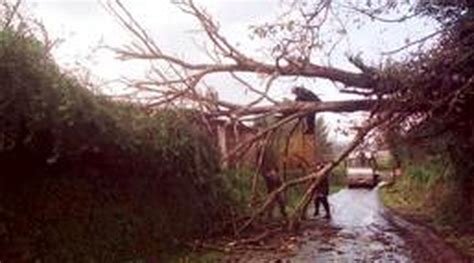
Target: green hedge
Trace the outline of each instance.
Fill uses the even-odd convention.
[[[2,31],[0,37],[0,261],[33,260],[71,262],[107,262],[131,260],[159,254],[160,250],[170,248],[176,238],[184,238],[204,233],[219,217],[227,199],[218,176],[218,153],[214,143],[190,111],[160,110],[151,115],[128,103],[115,102],[96,95],[81,86],[77,80],[61,71],[36,39],[15,32]]]

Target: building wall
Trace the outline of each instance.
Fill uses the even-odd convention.
[[[315,146],[315,135],[303,134],[301,129],[297,129],[293,134],[289,142],[287,152],[285,148],[286,142],[286,138],[281,138],[278,147],[272,149],[278,151],[272,155],[276,155],[276,160],[271,160],[281,169],[310,171],[314,169],[316,163],[322,160],[316,153]],[[225,122],[214,122],[214,131],[222,156],[226,156],[231,151],[240,143],[250,139],[258,133],[258,130],[243,125],[235,126]],[[244,154],[237,158],[222,163],[225,168],[232,168],[243,167],[256,168],[258,151],[258,144],[256,143],[249,147]]]
[[[321,159],[316,155],[315,142],[315,135],[304,134],[300,131],[296,131],[290,140],[288,148],[287,154],[284,147],[280,150],[280,166],[285,168],[289,170],[295,170],[302,169],[306,171],[310,171],[314,169],[316,164]]]

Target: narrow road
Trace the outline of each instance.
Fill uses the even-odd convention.
[[[378,192],[374,190],[356,189],[344,189],[329,197],[333,215],[331,222],[322,223],[322,227],[334,228],[336,230],[330,235],[323,235],[318,238],[314,237],[304,244],[298,254],[292,258],[297,262],[311,259],[317,262],[351,262],[355,261],[382,262],[407,262],[411,259],[402,237],[398,234],[396,229],[386,220],[385,216],[386,212],[380,202],[378,196]]]
[[[426,227],[413,224],[389,212],[381,203],[377,189],[344,189],[332,195],[329,199],[334,216],[330,222],[324,219],[311,219],[316,221],[316,227],[306,232],[300,245],[292,253],[288,254],[257,252],[244,255],[236,262],[276,262],[309,262],[468,262],[459,255]],[[309,211],[308,215],[312,215],[313,211]]]

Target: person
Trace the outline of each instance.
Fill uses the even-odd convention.
[[[315,190],[314,197],[314,204],[315,208],[314,212],[314,216],[318,216],[319,214],[319,210],[320,204],[322,204],[326,213],[324,218],[330,219],[331,215],[330,208],[328,200],[329,190],[329,174],[322,179],[322,180],[316,188]],[[318,171],[324,167],[324,163],[320,163],[317,167]]]
[[[263,172],[263,177],[265,181],[268,193],[270,194],[271,193],[277,189],[282,185],[282,181],[278,175],[278,169],[273,167]],[[276,197],[276,198],[273,202],[269,210],[269,217],[271,217],[273,213],[275,202],[277,203],[281,214],[285,219],[287,218],[287,214],[285,208],[284,199],[280,192]]]
[[[359,166],[364,167],[368,166],[369,164],[367,156],[366,156],[365,152],[361,151],[360,151],[358,155],[358,158]]]
[[[311,102],[321,102],[321,99],[315,94],[311,91],[303,87],[298,87],[298,86],[292,88],[292,93],[296,96],[294,101]],[[315,130],[315,112],[307,114],[304,118],[305,118],[305,124],[306,128],[304,132],[306,134],[314,134]]]

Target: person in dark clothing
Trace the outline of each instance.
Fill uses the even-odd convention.
[[[330,219],[331,215],[330,208],[328,200],[329,190],[329,175],[322,179],[322,180],[315,190],[314,197],[314,203],[315,207],[314,216],[318,216],[319,214],[319,210],[320,204],[322,204],[326,213],[325,218]],[[318,170],[322,168],[324,164],[320,164],[319,166],[318,164]]]
[[[274,168],[272,168],[265,171],[264,170],[263,176],[266,184],[267,190],[269,194],[277,189],[282,185],[282,181],[278,175],[278,169]],[[277,203],[281,214],[285,219],[287,218],[287,214],[285,208],[284,200],[282,195],[278,194],[276,198],[272,204],[269,210],[269,217],[271,217],[273,213],[275,202]]]
[[[292,93],[296,96],[294,101],[311,102],[321,102],[321,99],[315,94],[309,90],[303,87],[295,87],[292,89]],[[310,113],[304,117],[305,119],[305,124],[306,128],[304,132],[306,134],[314,134],[315,130],[315,113],[313,112],[314,113]]]

